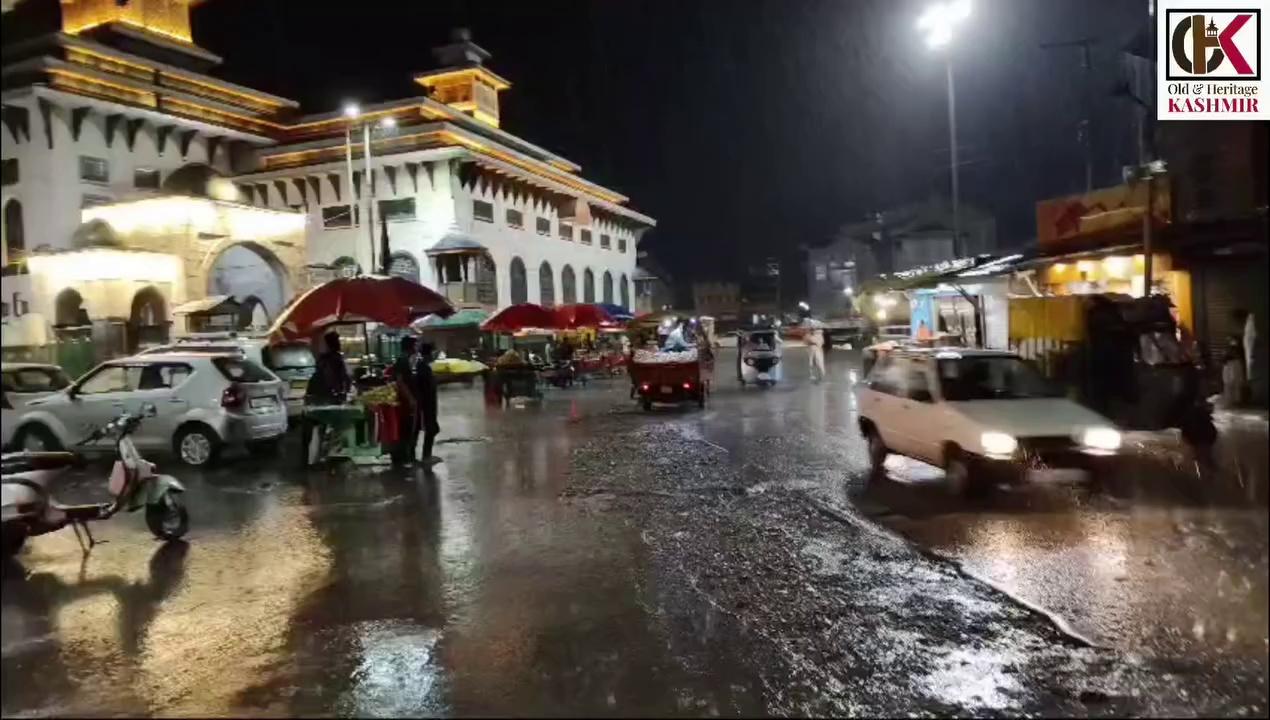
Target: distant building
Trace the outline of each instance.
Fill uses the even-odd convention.
[[[633,276],[635,296],[632,309],[637,315],[674,307],[675,302],[672,277],[652,259],[645,250],[638,253],[637,264]]]
[[[309,115],[289,99],[223,81],[209,74],[222,59],[193,43],[189,0],[61,0],[61,31],[30,38],[12,37],[10,24],[23,7],[6,14],[3,78],[0,288],[4,348],[39,346],[71,327],[106,356],[167,338],[173,308],[209,295],[232,295],[271,320],[297,292],[337,274],[387,271],[435,288],[460,306],[492,310],[517,302],[609,302],[630,306],[638,242],[655,221],[629,207],[624,195],[583,178],[578,165],[500,128],[499,96],[511,84],[485,65],[490,56],[462,30],[434,53],[438,67],[417,75],[414,96],[362,106],[352,119],[336,108]],[[391,243],[388,258],[379,257],[379,238],[386,226]]]
[[[946,262],[958,258],[993,252],[997,244],[994,217],[963,203],[959,209],[960,243],[954,243],[951,206],[947,202],[931,201],[882,211],[867,220],[842,226],[830,244],[808,250],[808,300],[817,316],[841,316],[852,310],[852,298],[861,286],[880,275]]]
[[[708,281],[693,283],[693,289],[694,312],[698,315],[711,316],[722,322],[735,321],[739,316],[741,309],[741,292],[739,283],[729,282],[718,282]]]
[[[778,316],[782,308],[781,285],[782,280],[780,262],[774,258],[767,258],[748,267],[740,285],[741,299],[741,314],[745,319],[756,315]]]

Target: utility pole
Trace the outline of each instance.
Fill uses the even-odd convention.
[[[1084,37],[1068,41],[1042,43],[1040,47],[1047,50],[1071,47],[1079,47],[1081,51],[1082,83],[1082,119],[1080,125],[1080,138],[1084,155],[1085,169],[1085,191],[1090,192],[1093,188],[1093,166],[1091,117],[1092,113],[1090,93],[1092,63],[1091,58],[1091,46],[1099,41],[1094,37]]]

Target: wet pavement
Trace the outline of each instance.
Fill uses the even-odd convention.
[[[1263,456],[1242,446],[1221,478],[1199,478],[1170,438],[1146,437],[1116,488],[1099,496],[1060,486],[996,493],[974,504],[948,498],[936,469],[892,459],[890,479],[867,488],[850,387],[857,372],[850,354],[831,352],[828,382],[808,384],[798,349],[790,351],[788,383],[769,390],[736,387],[725,352],[709,407],[637,409],[620,378],[551,394],[541,406],[487,410],[477,390],[443,388],[440,464],[432,471],[299,471],[293,458],[235,459],[206,474],[170,467],[189,487],[192,528],[186,544],[157,544],[137,516],[120,516],[95,531],[107,541],[85,558],[69,532],[36,538],[3,573],[3,714],[310,715],[730,715],[835,713],[1266,714],[1267,540]],[[65,499],[93,498],[102,482],[85,474],[69,481]]]

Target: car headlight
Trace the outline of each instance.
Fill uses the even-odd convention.
[[[1005,433],[992,431],[983,433],[980,438],[983,449],[986,454],[1002,456],[1013,454],[1016,450],[1018,445],[1017,440],[1012,436]]]
[[[1082,435],[1081,442],[1084,446],[1098,450],[1115,451],[1120,448],[1122,440],[1120,432],[1110,427],[1093,427],[1085,430]]]

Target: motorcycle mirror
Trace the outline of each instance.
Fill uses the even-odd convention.
[[[144,417],[153,417],[157,415],[157,409],[154,403],[147,402],[141,405],[141,412]]]

